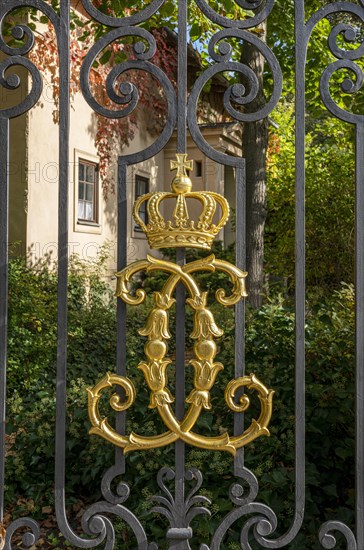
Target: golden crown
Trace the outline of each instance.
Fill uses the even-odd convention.
[[[207,191],[197,192],[192,192],[192,182],[188,174],[193,168],[193,161],[189,161],[186,154],[176,154],[177,160],[171,162],[171,170],[178,170],[171,184],[171,192],[165,192],[149,193],[138,197],[134,204],[133,215],[136,222],[146,234],[151,248],[175,247],[188,247],[210,249],[214,239],[226,223],[229,217],[229,205],[225,198],[217,193]],[[159,208],[161,202],[167,199],[175,199],[176,203],[173,213],[173,220],[165,220]],[[187,207],[187,199],[197,200],[202,206],[202,211],[197,221],[190,218]],[[146,224],[140,215],[140,208],[146,202],[148,220]],[[220,218],[215,224],[213,220],[217,207],[218,203],[222,211]]]

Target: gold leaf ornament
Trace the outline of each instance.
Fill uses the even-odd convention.
[[[149,407],[157,409],[167,431],[149,437],[136,434],[122,435],[116,432],[109,424],[107,418],[101,418],[98,403],[103,390],[115,384],[123,388],[126,397],[123,401],[117,393],[113,395],[110,401],[111,407],[117,411],[125,411],[135,402],[136,396],[134,385],[129,378],[108,374],[93,388],[89,390],[89,415],[92,426],[90,433],[99,435],[108,441],[124,449],[125,453],[135,450],[143,450],[159,448],[173,443],[179,439],[193,446],[205,449],[226,451],[234,455],[236,451],[262,435],[269,435],[268,428],[272,413],[272,401],[274,392],[266,388],[254,374],[232,380],[225,389],[225,400],[231,411],[238,413],[245,412],[250,404],[249,396],[245,394],[236,402],[235,397],[238,391],[243,388],[257,393],[261,408],[258,420],[253,419],[250,425],[242,434],[231,436],[225,433],[212,437],[192,431],[203,410],[212,408],[210,394],[219,373],[225,367],[220,363],[214,361],[217,353],[216,339],[222,337],[223,331],[217,326],[213,314],[207,306],[208,300],[208,292],[201,292],[192,274],[199,271],[213,271],[220,270],[229,276],[233,285],[232,294],[228,297],[222,289],[215,294],[223,305],[234,305],[246,295],[245,286],[246,273],[225,261],[218,260],[213,256],[181,266],[168,261],[148,256],[146,260],[136,262],[118,273],[117,295],[128,304],[140,303],[142,296],[137,290],[134,296],[130,295],[128,284],[132,277],[140,271],[162,271],[170,275],[161,291],[154,294],[155,306],[148,316],[145,327],[138,332],[149,339],[144,346],[146,359],[137,366],[144,373],[145,381],[151,393]],[[174,399],[168,387],[168,368],[172,362],[167,356],[167,341],[170,337],[168,311],[176,301],[171,297],[178,283],[183,283],[190,297],[185,301],[194,311],[194,324],[191,336],[195,339],[194,356],[190,363],[194,370],[194,387],[186,401],[187,409],[183,420],[177,420],[171,405]]]

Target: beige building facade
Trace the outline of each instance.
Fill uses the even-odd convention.
[[[55,107],[50,87],[45,80],[43,93],[40,101],[29,113],[11,122],[10,181],[10,240],[13,254],[25,254],[31,264],[46,258],[52,266],[57,261],[58,209],[58,127],[53,118]],[[69,253],[87,262],[95,260],[102,247],[108,247],[110,255],[108,270],[112,274],[116,267],[117,217],[117,196],[113,193],[104,194],[98,167],[100,161],[95,143],[96,133],[96,117],[80,93],[75,93],[71,107],[69,205]],[[132,218],[132,207],[136,198],[141,194],[158,190],[169,190],[171,181],[170,162],[176,155],[176,136],[174,136],[160,154],[145,162],[129,167],[127,184],[128,212],[127,226],[128,230],[128,263],[144,257],[150,251],[145,236]],[[194,169],[191,175],[195,190],[211,190],[226,196],[233,207],[235,203],[235,177],[232,168],[219,165],[205,156],[189,137],[188,142],[188,157],[194,160]],[[241,134],[239,125],[227,124],[203,125],[200,132],[212,147],[235,156],[241,156]],[[155,140],[143,127],[143,119],[148,113],[139,116],[139,126],[134,139],[120,154],[128,154],[144,149]],[[23,75],[23,89],[5,94],[1,99],[3,105],[19,101],[19,94],[26,92],[27,76]],[[234,239],[230,222],[218,237],[228,245]],[[167,204],[164,208],[166,217],[171,216],[172,206]],[[109,168],[117,177],[116,163]],[[190,215],[198,217],[198,211],[191,208]]]

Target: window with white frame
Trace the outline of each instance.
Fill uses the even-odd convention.
[[[149,179],[138,174],[135,174],[135,201],[139,197],[149,192]],[[146,203],[145,201],[140,207],[139,211],[139,215],[142,220],[146,225],[148,223],[148,219]],[[135,224],[134,229],[136,231],[142,231],[142,230],[139,224]]]
[[[78,222],[91,223],[97,224],[99,222],[98,217],[98,164],[81,158],[78,158],[78,197],[77,216]]]

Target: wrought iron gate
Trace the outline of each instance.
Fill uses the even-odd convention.
[[[102,14],[90,0],[82,0],[82,6],[91,18],[110,29],[90,50],[84,60],[81,72],[81,88],[85,99],[94,111],[105,117],[129,116],[138,103],[138,91],[130,84],[115,94],[115,83],[120,74],[131,69],[147,71],[159,81],[169,102],[166,125],[154,144],[141,152],[120,157],[118,168],[118,292],[117,327],[118,354],[115,372],[108,374],[90,390],[89,410],[93,431],[116,445],[115,465],[107,471],[101,483],[104,500],[91,506],[83,516],[84,538],[73,531],[66,516],[65,489],[67,326],[70,43],[70,0],[61,0],[59,12],[42,0],[1,0],[0,23],[15,9],[21,7],[35,8],[44,14],[54,26],[58,42],[60,81],[59,110],[59,244],[58,330],[55,491],[56,513],[60,531],[75,548],[94,548],[101,545],[109,549],[118,547],[111,517],[123,518],[135,534],[135,549],[158,548],[147,537],[143,526],[127,505],[130,488],[121,481],[114,493],[111,485],[125,473],[124,451],[175,444],[175,467],[160,470],[157,481],[164,495],[156,497],[158,511],[167,516],[171,526],[166,534],[170,548],[190,548],[194,538],[190,522],[196,515],[209,512],[202,506],[207,498],[197,495],[203,481],[202,472],[185,468],[185,443],[204,448],[226,450],[231,453],[236,481],[230,490],[231,509],[213,536],[200,550],[220,548],[227,532],[239,519],[247,517],[240,534],[241,548],[250,549],[252,532],[257,547],[282,548],[294,542],[304,519],[305,493],[305,70],[308,44],[313,30],[320,20],[338,13],[353,15],[364,24],[364,2],[335,2],[325,5],[307,20],[304,0],[295,0],[296,83],[296,431],[295,509],[291,527],[281,536],[274,510],[260,503],[258,480],[244,465],[243,445],[267,431],[272,409],[272,393],[254,375],[246,376],[244,362],[244,321],[246,226],[244,207],[236,209],[236,267],[211,256],[200,262],[185,264],[185,246],[208,248],[227,217],[228,205],[217,194],[192,192],[188,173],[191,167],[186,155],[187,130],[201,151],[218,163],[234,167],[236,175],[236,205],[245,205],[245,159],[232,157],[212,148],[202,136],[197,119],[197,105],[204,86],[216,74],[227,71],[243,74],[251,87],[247,92],[242,85],[233,85],[225,92],[225,109],[234,119],[243,123],[260,120],[268,116],[281,97],[282,73],[274,54],[253,30],[270,17],[275,0],[236,0],[236,4],[253,14],[242,20],[224,17],[215,12],[207,0],[196,0],[197,6],[206,17],[221,28],[212,38],[208,49],[213,62],[197,79],[188,96],[187,91],[187,0],[178,0],[178,95],[167,77],[153,62],[156,45],[153,35],[140,25],[158,11],[165,0],[153,0],[142,10],[127,17],[117,18]],[[336,548],[336,532],[343,534],[348,550],[364,550],[364,277],[364,117],[346,112],[336,104],[330,93],[330,80],[337,70],[347,68],[355,74],[356,83],[346,80],[343,85],[346,92],[358,92],[363,81],[362,71],[354,61],[362,57],[363,48],[346,50],[336,44],[338,35],[351,42],[353,30],[348,23],[333,26],[328,45],[336,60],[322,74],[320,89],[324,105],[334,116],[355,126],[356,140],[356,534],[339,519],[317,527],[319,540],[323,548]],[[0,38],[0,49],[6,56],[0,64],[0,85],[9,90],[17,89],[21,83],[11,68],[21,66],[31,74],[32,85],[27,97],[19,104],[10,108],[0,108],[0,485],[0,523],[4,513],[8,275],[9,120],[31,110],[42,94],[42,75],[26,56],[34,46],[34,32],[24,24],[13,28],[13,37],[25,43],[18,47],[10,47],[2,34]],[[125,411],[135,400],[135,390],[126,370],[126,304],[141,303],[144,294],[129,295],[127,284],[131,276],[140,270],[162,269],[171,276],[157,297],[143,333],[148,338],[145,363],[141,364],[151,395],[151,406],[157,408],[168,431],[149,439],[126,433]],[[217,299],[222,306],[236,304],[235,370],[225,395],[227,404],[236,414],[233,433],[211,438],[191,432],[202,409],[210,407],[209,392],[222,365],[214,362],[216,351],[214,337],[222,335],[192,275],[196,270],[219,270],[229,274],[234,287],[232,295],[218,294]],[[170,193],[151,194],[136,201],[135,216],[143,227],[136,208],[148,200],[149,225],[144,227],[153,248],[165,245],[177,247],[177,263],[148,258],[130,266],[126,265],[127,167],[152,157],[163,149],[177,127],[177,160],[172,167],[178,171]],[[109,111],[97,103],[90,89],[90,71],[96,58],[106,47],[124,36],[137,37],[134,47],[135,59],[119,64],[113,69],[107,82],[107,94],[122,109]],[[274,81],[270,98],[258,112],[247,113],[235,107],[250,103],[258,92],[258,79],[250,68],[232,60],[230,37],[251,43],[261,52],[270,68]],[[169,363],[165,357],[168,334],[168,313],[175,288],[177,313],[175,413],[170,406],[173,399],[167,387],[166,369]],[[190,295],[188,303],[194,312],[195,388],[185,401],[185,289]],[[233,395],[244,385],[259,393],[262,410],[260,418],[244,431],[243,412],[248,404],[244,395],[237,404]],[[5,549],[10,550],[15,532],[25,528],[23,546],[30,549],[39,539],[39,527],[33,519],[25,518],[14,522],[6,528]],[[111,404],[118,413],[114,430],[98,412],[98,400],[103,388],[114,384],[121,386],[125,393],[114,394]],[[173,226],[162,219],[158,206],[165,195],[176,200]],[[186,205],[186,198],[199,200],[205,209],[197,223],[190,222]],[[211,222],[217,203],[221,203],[222,219],[217,226]],[[185,479],[194,480],[196,486],[189,495],[185,494]],[[174,495],[165,485],[174,480]]]

